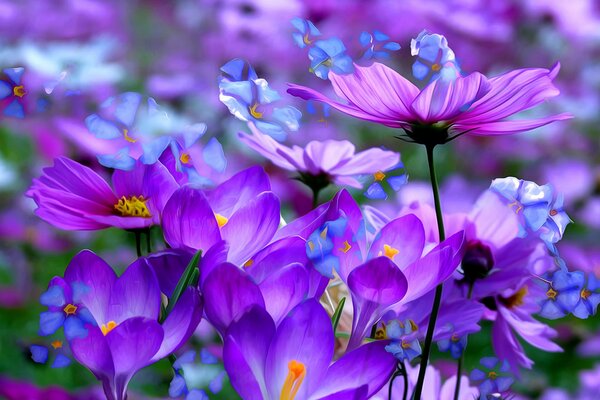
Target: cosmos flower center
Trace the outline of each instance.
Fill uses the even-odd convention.
[[[399,250],[387,244],[384,244],[384,248],[383,252],[380,252],[380,257],[383,253],[384,256],[390,258],[393,262],[394,257],[399,253]]]
[[[101,325],[101,330],[104,336],[105,336],[109,333],[114,329],[116,328],[118,324],[114,321],[113,322],[112,320],[104,324]]]
[[[142,217],[147,218],[151,217],[151,215],[146,204],[147,199],[144,198],[144,196],[134,196],[128,197],[122,196],[114,206],[115,210],[116,210],[124,217]]]
[[[64,308],[63,310],[67,316],[70,315],[74,315],[76,312],[78,308],[78,307],[72,304],[67,304]]]
[[[524,298],[528,292],[528,290],[527,286],[523,286],[522,288],[518,290],[515,294],[504,300],[503,302],[508,308],[512,308],[520,306],[524,304]]]
[[[296,360],[291,360],[288,364],[288,373],[285,380],[283,385],[280,396],[280,400],[293,400],[297,394],[304,379],[306,374],[306,369],[304,364]]]
[[[130,143],[134,143],[138,141],[137,140],[128,135],[129,131],[128,129],[123,129],[123,136],[126,141]]]
[[[582,289],[580,295],[582,299],[587,300],[590,296],[593,293],[587,289],[583,288],[585,289]]]
[[[217,221],[219,228],[221,228],[228,223],[228,218],[220,214],[216,213],[215,212],[215,217]]]
[[[249,108],[249,111],[252,116],[257,119],[261,119],[263,117],[263,113],[258,111],[257,108],[258,108],[258,104],[256,103]]]
[[[23,85],[13,86],[13,95],[21,98],[26,94],[26,92]]]
[[[550,299],[555,300],[558,293],[553,288],[549,288],[547,292],[546,291],[546,296]]]

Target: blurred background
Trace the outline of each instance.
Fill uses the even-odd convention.
[[[218,68],[234,57],[245,58],[288,102],[303,111],[302,128],[288,137],[286,144],[305,144],[312,139],[349,139],[360,149],[381,145],[401,153],[410,184],[384,202],[370,202],[381,209],[395,209],[419,196],[419,181],[427,177],[424,149],[395,140],[393,130],[355,120],[332,111],[325,120],[307,111],[305,103],[284,93],[287,81],[325,89],[329,84],[310,73],[307,55],[292,42],[292,17],[311,19],[325,36],[341,38],[352,56],[360,56],[359,33],[380,30],[403,47],[385,62],[408,77],[411,69],[410,41],[424,29],[446,36],[463,70],[492,76],[513,69],[529,67],[551,68],[558,61],[562,65],[556,81],[562,95],[530,112],[571,112],[576,118],[525,134],[496,138],[463,137],[440,149],[438,159],[447,211],[467,211],[476,197],[496,177],[515,176],[541,184],[551,183],[565,195],[565,208],[573,220],[559,249],[570,268],[600,273],[600,3],[594,0],[213,0],[0,0],[0,68],[25,67],[24,80],[24,119],[0,116],[0,398],[15,399],[101,398],[93,375],[75,363],[61,370],[32,362],[28,346],[42,342],[37,335],[40,306],[38,300],[53,275],[61,275],[72,256],[84,247],[96,251],[112,265],[123,268],[135,258],[132,236],[115,229],[98,232],[61,232],[33,216],[34,203],[23,196],[35,176],[56,157],[65,155],[98,169],[96,155],[108,145],[87,132],[84,120],[108,97],[130,90],[152,97],[172,114],[192,123],[203,122],[209,126],[203,142],[216,137],[224,148],[227,161],[225,172],[210,178],[217,182],[250,165],[261,163],[270,174],[274,190],[285,204],[285,219],[304,214],[311,206],[310,191],[236,140],[238,131],[248,128],[231,116],[218,97]],[[584,381],[600,390],[600,339],[598,317],[587,320],[565,319],[551,323],[559,332],[563,354],[541,353],[529,347],[526,351],[537,364],[514,389],[533,399],[547,394],[548,387],[560,387],[574,393]],[[172,373],[167,360],[140,372],[131,384],[132,398],[165,398]],[[470,339],[467,369],[477,364],[479,358],[470,354],[490,354],[489,335],[485,332]],[[212,332],[201,325],[193,343],[199,347],[216,343]],[[209,364],[197,372],[207,383],[223,369]],[[210,396],[225,399],[235,398],[225,381],[223,390]],[[337,188],[331,188],[322,198],[329,198]],[[354,192],[364,202],[361,191]]]

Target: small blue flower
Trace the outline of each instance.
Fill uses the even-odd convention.
[[[304,48],[312,45],[315,40],[315,37],[321,36],[321,33],[311,21],[303,19],[296,17],[290,21],[293,26],[299,32],[294,32],[292,35],[295,42],[300,48]]]
[[[471,372],[470,377],[471,381],[479,386],[480,394],[483,398],[491,394],[501,394],[507,391],[514,381],[514,377],[510,374],[510,367],[507,361],[500,362],[496,357],[485,357],[480,360],[480,363],[483,369],[475,369]]]
[[[39,333],[42,337],[54,334],[60,327],[64,327],[64,332],[67,339],[84,338],[87,334],[86,324],[95,324],[95,321],[88,309],[80,304],[81,298],[88,290],[83,284],[69,284],[60,277],[56,277],[51,280],[48,290],[40,296],[40,303],[48,307],[48,311],[40,313],[40,328]]]
[[[309,236],[306,245],[306,252],[308,257],[312,262],[316,270],[326,277],[333,278],[333,270],[338,271],[340,264],[338,257],[333,254],[335,247],[335,238],[339,238],[343,236],[346,230],[348,219],[341,217],[335,220],[327,222]]]
[[[25,70],[21,67],[4,69],[0,75],[0,104],[3,108],[3,116],[12,117],[21,119],[25,117],[25,109],[24,98],[27,93],[22,82],[22,76]]]
[[[69,366],[73,361],[65,354],[65,350],[63,346],[63,341],[59,340],[54,340],[51,344],[52,352],[56,354],[50,368],[63,368]],[[30,347],[31,357],[34,362],[41,364],[46,364],[49,358],[50,354],[50,350],[48,347],[40,345],[32,345]]]
[[[408,181],[408,177],[404,170],[404,166],[402,162],[386,171],[379,171],[371,176],[362,177],[366,182],[370,179],[374,179],[369,185],[364,193],[365,197],[372,200],[384,200],[388,198],[387,189],[397,193]]]
[[[417,336],[418,332],[418,328],[412,320],[407,320],[403,322],[392,320],[387,325],[383,325],[383,333],[380,329],[376,331],[376,338],[380,339],[391,338],[391,343],[385,346],[386,351],[392,354],[399,361],[412,360],[421,354],[421,347]]]
[[[346,49],[342,41],[337,38],[330,38],[315,42],[314,46],[309,49],[309,58],[311,62],[310,71],[320,78],[326,80],[330,70],[339,75],[348,74],[354,72],[354,66],[351,57],[346,53]]]
[[[551,185],[538,186],[535,182],[520,180],[513,177],[495,179],[489,188],[506,199],[509,207],[519,216],[523,227],[523,235],[532,232],[536,234],[549,245],[555,244],[561,239],[567,226],[571,221],[563,208],[563,195],[556,193]]]
[[[455,333],[450,336],[450,338],[440,340],[437,342],[439,350],[442,352],[446,352],[449,351],[452,358],[455,359],[459,359],[461,356],[467,344],[467,335],[459,336]]]
[[[587,277],[587,281],[586,283],[580,292],[580,297],[579,301],[572,311],[572,314],[578,318],[585,319],[595,314],[597,308],[600,303],[600,280],[591,272]]]
[[[181,356],[173,363],[174,377],[170,384],[169,391],[169,396],[173,398],[178,398],[183,397],[187,400],[208,400],[209,398],[205,390],[198,387],[207,387],[210,392],[215,394],[221,391],[226,374],[224,370],[217,365],[218,359],[204,348],[200,353],[200,360],[201,364],[195,364],[196,352],[192,350],[185,353]]]
[[[361,45],[365,50],[361,58],[363,60],[370,60],[374,59],[385,60],[389,59],[391,52],[400,50],[401,47],[399,43],[391,41],[390,40],[389,36],[377,30],[372,33],[366,32],[362,32],[359,38],[359,41]]]
[[[585,280],[585,275],[581,271],[574,272],[570,272],[566,270],[559,270],[543,279],[539,280],[546,290],[546,296],[540,302],[541,309],[539,315],[545,318],[552,319],[562,318],[573,311],[580,301],[586,295],[582,296]],[[596,297],[592,298],[595,302]]]
[[[222,74],[219,78],[220,101],[226,105],[231,113],[240,120],[254,123],[257,129],[279,141],[285,140],[288,132],[298,130],[301,112],[292,106],[274,107],[274,103],[280,101],[280,96],[278,92],[270,88],[266,80],[257,77],[251,66],[243,60],[235,59],[221,67]]]
[[[331,107],[327,104],[319,102],[316,102],[312,100],[308,100],[306,103],[306,107],[307,111],[310,115],[313,115],[318,118],[316,122],[321,122],[325,123],[330,114]]]
[[[443,35],[430,33],[424,29],[416,38],[411,40],[411,55],[418,57],[412,67],[412,72],[416,79],[423,80],[428,77],[432,81],[442,78],[452,80],[460,76],[460,69],[456,61],[455,54],[449,46],[447,40]]]

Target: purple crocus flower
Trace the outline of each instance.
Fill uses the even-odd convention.
[[[158,322],[161,308],[161,289],[157,278],[146,259],[139,259],[129,266],[121,277],[117,277],[112,268],[92,251],[84,250],[75,256],[65,271],[64,280],[70,284],[76,283],[85,285],[90,290],[81,297],[81,304],[88,309],[96,324],[84,325],[88,332],[85,337],[73,339],[69,341],[74,358],[89,369],[102,383],[106,397],[111,400],[125,400],[128,382],[138,370],[167,356],[177,350],[192,334],[200,320],[202,311],[199,292],[194,288],[187,288],[177,302],[171,313],[162,324]]]
[[[292,400],[368,398],[378,391],[387,381],[395,368],[396,360],[392,355],[386,352],[384,347],[389,341],[378,341],[364,345],[344,355],[331,365],[335,340],[330,318],[318,301],[311,299],[296,306],[277,327],[267,312],[260,307],[254,307],[229,329],[225,338],[223,355],[225,367],[233,386],[243,399],[269,399]]]
[[[330,71],[329,78],[337,95],[348,103],[338,102],[312,89],[290,83],[289,93],[307,100],[321,101],[353,117],[408,131],[410,137],[417,141],[430,140],[420,137],[424,126],[433,127],[442,132],[441,141],[448,140],[448,131],[457,134],[468,133],[472,135],[497,135],[517,133],[540,127],[549,123],[570,118],[568,114],[553,115],[537,119],[507,120],[510,116],[533,107],[549,98],[560,94],[552,82],[558,73],[559,64],[550,69],[519,69],[489,79],[477,72],[451,80],[439,79],[430,83],[422,90],[392,69],[378,62],[366,67],[355,65],[354,73],[342,75]]]
[[[372,148],[355,154],[355,146],[347,140],[339,141],[334,140],[316,141],[311,141],[303,148],[295,145],[291,148],[280,143],[256,129],[253,125],[248,124],[253,134],[238,133],[239,137],[244,143],[279,167],[292,171],[296,171],[303,175],[309,175],[315,177],[324,175],[326,179],[340,185],[345,185],[358,188],[363,186],[357,178],[358,175],[381,173],[399,164],[400,154],[378,148]]]
[[[280,217],[279,200],[271,191],[268,177],[260,167],[253,167],[240,172],[211,191],[203,191],[187,184],[176,191],[166,204],[163,215],[163,228],[165,239],[171,247],[192,250],[201,250],[205,252],[215,244],[223,240],[227,242],[229,250],[227,260],[241,266],[253,255],[271,241],[279,225]]]
[[[26,195],[34,200],[38,207],[35,212],[40,218],[57,227],[67,230],[95,230],[113,227],[124,229],[138,229],[160,224],[162,211],[168,199],[178,186],[173,177],[162,164],[144,165],[138,161],[132,171],[115,170],[112,177],[114,191],[103,178],[91,169],[68,158],[61,157],[56,159],[53,167],[45,168],[41,177],[35,180]]]

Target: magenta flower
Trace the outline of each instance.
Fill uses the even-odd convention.
[[[317,176],[324,175],[328,181],[340,185],[345,185],[361,189],[362,183],[357,179],[357,175],[365,175],[381,173],[397,165],[401,161],[398,153],[377,148],[372,148],[355,154],[355,146],[347,140],[339,141],[334,140],[316,141],[311,141],[303,148],[295,145],[291,148],[280,143],[256,129],[253,125],[248,124],[253,133],[252,135],[238,133],[240,140],[279,167],[292,171],[296,171],[303,175]]]
[[[138,161],[132,171],[115,170],[112,177],[114,191],[103,178],[91,169],[68,158],[57,158],[53,167],[45,168],[41,177],[35,180],[26,195],[34,200],[38,207],[34,213],[43,220],[59,228],[67,230],[95,230],[113,227],[124,229],[138,229],[160,224],[162,211],[167,201],[178,186],[173,177],[162,164],[144,165]]]
[[[99,257],[90,251],[84,250],[75,256],[65,271],[64,280],[70,284],[83,284],[89,289],[81,298],[81,305],[87,308],[97,324],[86,324],[87,334],[84,338],[76,338],[69,341],[74,358],[89,369],[102,383],[106,397],[110,400],[121,400],[126,398],[127,384],[137,371],[173,353],[191,336],[201,318],[202,310],[199,292],[194,288],[186,289],[169,315],[162,324],[158,322],[161,308],[161,290],[155,274],[146,259],[139,259],[129,266],[121,277],[117,277],[111,267]]]
[[[315,400],[320,399],[366,399],[373,395],[387,382],[395,367],[396,361],[384,348],[388,341],[378,341],[364,345],[344,355],[332,364],[335,338],[330,318],[321,305],[313,298],[300,304],[293,309],[277,327],[270,316],[261,307],[255,306],[236,323],[231,326],[225,338],[223,354],[224,364],[233,386],[243,399]]]
[[[176,191],[165,206],[163,222],[164,237],[171,247],[189,250],[201,250],[205,252],[223,239],[230,249],[226,260],[240,266],[260,249],[270,242],[279,225],[280,219],[279,200],[271,191],[268,177],[260,167],[253,167],[240,172],[211,191],[203,191],[188,185],[182,187]]]
[[[289,93],[307,100],[321,101],[351,116],[395,128],[405,129],[410,138],[420,143],[428,142],[443,143],[451,138],[449,134],[496,135],[517,133],[540,127],[549,123],[570,118],[570,114],[558,114],[535,119],[509,120],[512,115],[531,108],[560,93],[552,82],[559,70],[558,64],[551,69],[519,69],[489,79],[477,72],[458,77],[454,80],[440,79],[433,81],[421,90],[397,72],[378,62],[366,67],[355,65],[354,74],[340,75],[330,72],[329,77],[335,91],[345,102],[336,101],[312,89],[290,83]],[[430,133],[433,128],[440,136],[434,138],[422,136]]]

